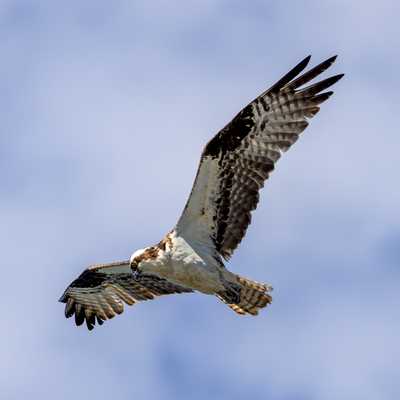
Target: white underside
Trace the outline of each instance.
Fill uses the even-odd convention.
[[[144,273],[151,273],[177,284],[208,294],[214,294],[225,289],[223,282],[227,280],[231,281],[235,281],[235,275],[229,272],[214,259],[209,253],[207,249],[202,249],[190,244],[182,237],[173,232],[170,234],[171,240],[171,246],[167,246],[165,251],[160,252],[156,259],[141,261],[138,267],[140,271]]]

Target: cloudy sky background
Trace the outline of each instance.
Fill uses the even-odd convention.
[[[4,0],[0,2],[0,195],[0,235],[2,262],[0,376],[1,398],[8,399],[143,399],[219,399],[268,398],[280,400],[386,400],[400,397],[399,294],[400,275],[399,102],[399,3],[395,1],[197,1],[34,1]],[[90,333],[63,318],[63,305],[56,302],[67,284],[90,263],[128,258],[133,250],[156,242],[175,224],[190,191],[202,145],[253,98],[309,53],[314,64],[334,54],[340,55],[330,74],[345,72],[347,76],[335,86],[335,93],[294,148],[282,158],[266,188],[246,239],[231,261],[230,268],[254,279],[271,283],[275,287],[273,305],[257,318],[240,318],[213,297],[197,295],[175,296],[136,306]]]

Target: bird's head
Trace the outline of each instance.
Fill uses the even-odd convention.
[[[137,250],[131,255],[130,260],[130,265],[133,270],[137,268],[137,266],[139,263],[142,255],[145,253],[146,249],[141,249]]]

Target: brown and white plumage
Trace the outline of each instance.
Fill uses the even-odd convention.
[[[65,314],[67,318],[75,316],[76,325],[81,325],[85,320],[89,330],[93,329],[96,321],[101,325],[104,320],[113,318],[114,316],[123,312],[124,308],[124,303],[132,305],[140,301],[151,300],[159,296],[177,293],[190,293],[192,290],[171,283],[164,279],[159,278],[153,275],[133,274],[130,265],[130,260],[115,262],[107,264],[101,264],[92,266],[87,269],[75,280],[70,284],[59,300],[66,303]]]
[[[251,213],[258,204],[260,191],[282,154],[292,146],[308,125],[308,120],[318,112],[321,104],[332,95],[332,91],[324,91],[339,80],[344,74],[336,75],[305,87],[313,79],[330,67],[337,57],[332,57],[301,75],[310,60],[308,56],[271,87],[248,105],[205,146],[192,190],[184,210],[176,226],[159,244],[135,252],[129,261],[98,265],[88,268],[66,290],[59,301],[66,303],[65,315],[69,317],[75,314],[75,323],[80,326],[86,319],[87,327],[92,330],[96,320],[100,323],[122,312],[124,302],[130,305],[138,301],[147,300],[161,295],[197,291],[215,295],[237,313],[256,315],[259,310],[271,302],[270,286],[241,277],[227,270],[221,259],[228,260],[243,238],[251,221]]]
[[[308,125],[307,119],[311,118],[320,110],[319,106],[331,96],[333,91],[321,92],[339,80],[344,74],[336,75],[299,90],[299,88],[327,69],[335,61],[336,57],[332,57],[297,78],[295,77],[309,64],[309,55],[269,89],[263,93],[247,106],[207,144],[203,152],[193,189],[183,214],[177,226],[178,232],[186,233],[196,240],[205,241],[208,236],[213,240],[208,244],[227,260],[241,241],[251,221],[251,211],[255,209],[259,200],[259,191],[263,186],[282,154],[292,146]]]

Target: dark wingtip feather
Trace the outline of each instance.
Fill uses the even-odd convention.
[[[75,312],[74,301],[72,298],[68,298],[68,300],[63,301],[66,303],[65,308],[65,317],[68,318],[72,317],[72,316],[74,313]]]
[[[304,58],[298,65],[298,66],[304,63],[304,67],[303,65],[302,68],[303,70],[308,64],[312,56],[311,55],[310,53],[309,55]]]
[[[312,100],[315,104],[319,104],[318,105],[326,101],[334,92],[333,91],[329,91],[320,94],[313,97],[312,96]]]
[[[75,305],[75,322],[77,326],[79,326],[83,324],[85,320],[85,316],[84,314],[82,305],[78,303],[78,304]]]
[[[342,74],[338,74],[332,77],[332,78],[336,78],[335,82],[343,78],[345,75],[344,73],[340,73]]]
[[[81,326],[85,321],[88,330],[91,331],[93,330],[96,324],[102,325],[105,321],[98,316],[94,314],[86,313],[84,307],[80,304],[76,304],[72,298],[68,298],[65,302],[66,302],[65,311],[65,315],[67,319],[75,315],[75,322],[77,326]]]
[[[344,77],[345,74],[344,73],[338,74],[326,79],[325,81],[320,82],[320,86],[323,88],[318,91],[319,92],[331,86],[337,82]],[[325,84],[321,84],[324,82],[325,82]]]
[[[339,55],[335,55],[331,57],[324,61],[323,64],[329,64],[329,65],[333,64],[336,60],[338,56]]]
[[[288,83],[304,70],[308,64],[311,58],[311,55],[308,55],[279,80],[269,89],[263,94],[277,92]]]
[[[94,322],[92,323],[93,322],[88,320],[90,319],[86,319],[86,325],[88,330],[90,331],[94,329]]]
[[[288,83],[284,89],[289,90],[293,90],[307,83],[325,71],[336,61],[337,55],[335,55],[322,62],[309,70],[302,75]]]
[[[67,299],[66,293],[64,292],[62,296],[58,299],[58,302],[65,303],[66,303]]]
[[[86,321],[86,325],[89,331],[93,330],[96,321],[95,319],[95,315],[91,312],[93,311],[87,311],[86,309],[85,313]]]
[[[344,75],[345,74],[339,74],[330,77],[314,84],[297,91],[297,93],[302,94],[309,96],[317,94],[331,86],[341,79]]]

